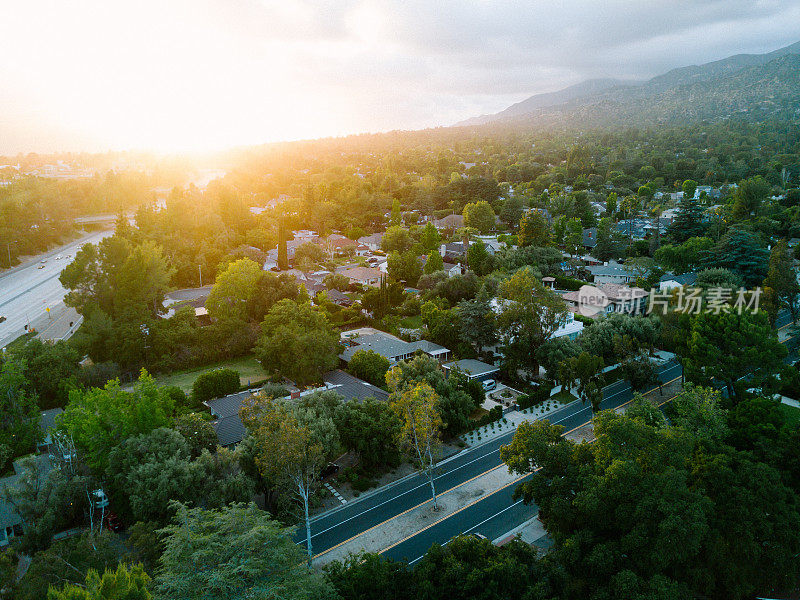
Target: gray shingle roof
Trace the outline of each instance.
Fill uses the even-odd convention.
[[[473,377],[478,377],[499,371],[499,367],[474,359],[464,359],[443,365],[443,369],[449,370],[456,367]]]
[[[333,386],[331,389],[345,398],[345,400],[363,400],[368,397],[372,397],[378,400],[387,401],[389,395],[386,391],[360,379],[344,371],[338,369],[324,374],[323,379],[328,386]]]
[[[362,335],[352,339],[354,345],[347,347],[339,357],[348,362],[352,358],[353,354],[359,350],[372,350],[391,361],[412,354],[419,349],[428,354],[437,355],[449,351],[442,346],[425,340],[413,342],[408,342],[382,332],[380,333]]]

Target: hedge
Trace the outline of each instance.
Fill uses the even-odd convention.
[[[240,390],[240,375],[238,371],[231,369],[224,368],[205,372],[200,375],[195,381],[193,385],[193,398],[197,403],[201,402],[235,393]]]

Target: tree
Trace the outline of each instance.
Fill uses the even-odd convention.
[[[34,395],[25,390],[25,380],[23,375],[24,365],[11,358],[5,360],[0,367],[0,436],[0,470],[6,470],[9,460],[33,450],[41,435],[39,424],[40,416]]]
[[[671,239],[678,243],[682,243],[693,237],[702,236],[706,229],[706,225],[704,222],[704,211],[697,201],[693,198],[693,190],[691,196],[685,193],[679,204],[678,213],[668,229],[668,234]]]
[[[389,275],[394,281],[403,283],[407,286],[415,286],[423,272],[418,257],[414,252],[409,250],[401,254],[397,252],[393,252],[389,254],[387,262],[387,270]]]
[[[76,447],[84,453],[86,463],[97,473],[105,472],[110,450],[129,437],[169,425],[174,411],[173,401],[146,371],[142,370],[139,379],[131,392],[122,390],[118,380],[111,381],[103,389],[71,390],[65,412],[57,419],[57,429],[72,438]]]
[[[140,563],[129,569],[125,564],[120,563],[115,570],[106,569],[101,577],[95,569],[89,569],[84,585],[67,584],[61,589],[51,587],[47,594],[47,600],[151,600],[153,596],[149,590],[151,581]]]
[[[550,237],[549,224],[543,215],[538,211],[531,211],[522,218],[519,231],[519,243],[520,247],[530,246],[543,247],[549,245],[550,241]]]
[[[790,254],[786,240],[781,240],[772,249],[767,277],[764,281],[764,287],[772,289],[781,306],[788,308],[794,322],[797,318],[798,298],[800,294],[800,288],[794,268],[793,259]]]
[[[484,347],[494,345],[498,339],[495,326],[495,314],[488,299],[479,297],[472,300],[464,300],[458,304],[457,312],[461,338],[472,346],[480,353]]]
[[[277,248],[278,252],[277,265],[278,263],[278,269],[283,271],[288,269],[287,235],[284,221],[281,217],[279,221],[278,232],[278,244]]]
[[[437,496],[434,479],[434,472],[441,447],[440,436],[443,422],[437,409],[438,397],[435,391],[429,384],[422,382],[402,387],[402,373],[396,366],[387,376],[387,383],[391,391],[390,405],[403,422],[398,438],[399,445],[407,450],[415,462],[418,470],[425,475],[430,486],[434,510],[438,510]]]
[[[695,192],[698,186],[698,182],[693,180],[685,180],[681,187],[683,194],[684,199],[690,198],[694,198]]]
[[[331,273],[325,276],[323,283],[328,291],[335,289],[343,292],[348,290],[350,285],[349,279],[345,276],[338,273]]]
[[[513,600],[529,600],[559,597],[554,585],[558,580],[554,569],[540,559],[536,548],[516,539],[499,547],[486,540],[473,535],[460,535],[453,538],[444,546],[434,544],[416,566],[414,572],[418,588],[416,597],[434,600],[488,600],[498,598]]]
[[[305,385],[321,380],[323,373],[335,367],[339,351],[339,337],[322,311],[305,303],[298,303],[287,299],[277,302],[265,317],[261,325],[262,333],[258,340],[255,352],[264,369],[268,372],[279,374],[293,380],[299,385]]]
[[[431,274],[443,270],[443,260],[438,250],[429,253],[423,269],[423,274]]]
[[[440,248],[442,240],[441,241],[441,236],[433,223],[429,221],[422,230],[420,239],[420,243],[425,251],[429,253],[438,252]]]
[[[733,210],[734,216],[739,219],[746,219],[752,216],[757,216],[762,203],[766,198],[770,190],[770,186],[760,175],[752,178],[746,179],[740,182],[735,192]]]
[[[324,566],[325,574],[343,600],[403,600],[416,596],[416,579],[405,563],[387,559],[376,553],[361,552],[356,554],[350,554],[341,561],[334,561]]]
[[[44,409],[62,406],[66,403],[68,389],[78,384],[78,377],[81,371],[79,363],[81,357],[77,350],[66,341],[46,342],[36,338],[31,338],[22,346],[9,351],[19,365],[24,365],[23,374],[25,381],[24,387],[29,392],[36,395],[39,406]]]
[[[603,261],[620,258],[624,253],[622,237],[616,229],[610,218],[605,217],[600,220],[598,225],[596,245],[592,251],[592,255]]]
[[[707,268],[725,268],[740,276],[747,286],[757,286],[764,280],[768,270],[769,254],[754,235],[743,230],[731,229],[712,249],[704,253],[704,263]]]
[[[397,441],[401,427],[401,421],[386,403],[368,397],[362,402],[348,402],[340,404],[335,410],[334,419],[343,445],[349,450],[357,453],[361,463],[367,469],[399,464],[399,456]]]
[[[766,314],[762,310],[755,314],[743,310],[740,315],[734,311],[722,311],[718,314],[702,313],[695,318],[692,325],[687,368],[693,378],[703,383],[711,384],[715,378],[727,386],[729,394],[733,396],[737,394],[734,384],[744,376],[751,375],[754,384],[777,371],[786,352],[785,347],[779,342]]]
[[[85,585],[89,570],[100,572],[116,569],[118,565],[119,539],[109,532],[104,531],[96,535],[86,533],[55,542],[48,548],[34,554],[26,574],[20,581],[14,595],[14,600],[40,600],[47,597],[50,586],[75,585]]]
[[[353,355],[348,365],[348,371],[354,376],[380,387],[385,386],[385,376],[389,368],[389,360],[372,350],[357,350]]]
[[[213,318],[230,323],[243,324],[249,316],[249,307],[257,290],[257,285],[262,273],[261,267],[255,262],[246,258],[231,262],[225,270],[219,273],[206,303],[209,313]]]
[[[391,215],[389,223],[390,227],[395,226],[401,226],[401,206],[399,200],[394,199],[392,203]]]
[[[721,395],[719,391],[715,389],[687,384],[678,395],[673,398],[671,404],[671,409],[674,413],[671,420],[675,426],[684,428],[698,438],[713,440],[722,440],[728,431],[726,422],[727,415],[720,405]]]
[[[519,223],[523,213],[523,203],[522,198],[515,196],[511,196],[505,200],[505,201],[500,212],[500,219],[510,227],[515,227]]]
[[[494,211],[489,203],[485,201],[477,201],[479,202],[469,203],[464,206],[463,213],[465,226],[477,229],[480,233],[484,234],[488,233],[494,229],[496,225],[496,216]]]
[[[311,242],[305,242],[296,248],[294,258],[295,264],[306,266],[312,266],[317,265],[325,259],[325,252],[319,245]]]
[[[232,600],[236,598],[285,598],[289,600],[334,598],[333,590],[321,574],[303,566],[301,548],[294,543],[291,529],[286,529],[253,504],[236,504],[212,511],[189,507],[176,503],[174,522],[163,530],[165,549],[161,559],[161,568],[156,579],[158,597],[212,600]]]
[[[578,343],[566,336],[559,337],[550,339],[540,346],[537,352],[537,357],[541,366],[544,368],[550,378],[557,379],[559,365],[569,362],[571,358],[577,357],[581,353],[581,349]]]
[[[396,225],[388,227],[381,240],[381,249],[385,252],[389,253],[394,252],[402,253],[408,251],[413,246],[413,241],[407,229]]]
[[[688,431],[649,425],[638,419],[606,411],[594,417],[596,442],[578,444],[562,437],[563,428],[543,421],[521,423],[510,445],[501,448],[501,456],[515,474],[530,474],[531,479],[518,485],[515,496],[538,505],[540,516],[555,544],[548,557],[558,565],[569,584],[569,597],[683,598],[690,597],[747,598],[760,590],[781,589],[798,576],[789,547],[800,549],[800,536],[790,523],[800,523],[796,496],[792,498],[774,470],[724,446],[699,445]]]
[[[467,263],[470,269],[480,276],[488,274],[493,269],[493,262],[492,257],[488,252],[484,243],[482,240],[478,240],[469,245],[466,255]]]
[[[602,387],[599,382],[604,364],[601,357],[591,355],[584,351],[580,353],[577,357],[570,359],[573,363],[573,368],[578,384],[578,394],[583,402],[589,401],[594,411],[599,410],[599,404],[602,399],[602,394],[598,397],[597,393]]]
[[[654,254],[654,259],[666,269],[676,274],[680,274],[696,270],[700,265],[704,253],[712,248],[714,244],[713,239],[706,237],[692,237],[681,244],[669,244],[663,245],[656,250]]]
[[[175,420],[174,429],[183,436],[188,446],[192,457],[197,458],[205,450],[212,452],[216,450],[218,443],[218,439],[215,431],[210,421],[200,413],[193,412],[178,416]]]
[[[192,393],[194,401],[199,404],[211,399],[228,395],[239,391],[241,387],[239,372],[235,370],[226,368],[221,368],[201,373],[195,380],[192,387]]]
[[[512,277],[501,283],[499,292],[502,300],[500,313],[497,319],[498,326],[505,349],[506,360],[519,367],[525,368],[538,375],[539,364],[536,352],[564,322],[567,312],[564,302],[551,290],[545,287],[534,275],[533,270],[528,266],[516,271]]]
[[[566,230],[564,240],[564,244],[567,251],[572,257],[576,256],[582,247],[583,235],[583,228],[579,219],[573,218],[568,221],[566,225]]]
[[[309,563],[313,556],[309,510],[309,500],[312,489],[326,458],[326,451],[322,444],[314,437],[310,428],[302,423],[291,408],[259,395],[254,395],[245,401],[240,411],[241,418],[250,433],[257,441],[258,452],[255,458],[257,466],[263,475],[292,487],[302,503],[306,530],[306,545]]]

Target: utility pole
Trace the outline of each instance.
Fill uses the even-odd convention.
[[[200,287],[203,287],[202,278],[202,268],[201,264],[198,264],[199,276],[200,283]]]

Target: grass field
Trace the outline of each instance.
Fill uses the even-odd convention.
[[[406,329],[417,329],[423,327],[422,318],[420,315],[418,315],[411,317],[406,317],[401,320],[399,324],[400,327]]]
[[[562,390],[556,394],[551,397],[550,400],[554,400],[563,404],[567,404],[577,399],[576,396],[565,390]]]
[[[789,424],[792,425],[800,424],[800,409],[795,407],[784,404],[780,404],[780,408],[783,412]]]
[[[240,373],[241,386],[252,386],[267,379],[267,375],[253,355],[235,358],[195,369],[180,371],[156,377],[156,382],[160,385],[174,385],[182,389],[186,392],[190,392],[195,379],[203,372],[219,368],[228,368],[236,370]]]

